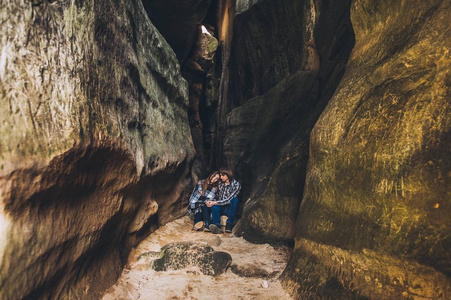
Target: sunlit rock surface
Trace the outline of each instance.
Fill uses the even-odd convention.
[[[348,299],[352,297],[364,297],[374,299],[449,299],[451,295],[450,275],[451,271],[450,205],[451,159],[451,67],[449,23],[451,15],[450,1],[378,1],[365,0],[353,2],[351,11],[352,21],[356,36],[356,42],[343,78],[334,96],[316,124],[311,136],[309,165],[304,195],[296,227],[295,252],[284,275],[284,286],[298,298],[317,297],[321,298]]]
[[[295,224],[302,195],[308,157],[309,133],[335,90],[342,75],[354,41],[349,15],[350,1],[334,1],[327,3],[320,2],[284,0],[280,1],[260,1],[235,17],[231,56],[229,67],[231,76],[228,107],[233,108],[227,119],[227,131],[224,143],[224,163],[235,170],[243,186],[240,196],[242,203],[246,201],[241,220],[235,232],[252,241],[264,241],[289,242],[293,240]]]
[[[178,62],[173,51],[151,23],[140,1],[25,1],[3,1],[0,5],[2,30],[0,34],[0,77],[1,101],[0,120],[0,299],[70,298],[75,299],[98,298],[102,291],[115,282],[120,273],[130,248],[158,226],[183,214],[186,206],[177,201],[190,180],[189,169],[194,153],[187,117],[188,93],[186,82],[181,78]]]

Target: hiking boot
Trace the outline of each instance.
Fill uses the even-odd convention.
[[[198,221],[200,222],[195,223],[193,229],[195,231],[202,231],[203,229],[203,225],[204,227],[203,221]]]
[[[220,218],[221,221],[220,222],[221,226],[225,227],[227,222],[228,217],[226,215],[222,215]]]
[[[216,224],[211,224],[209,227],[209,228],[213,234],[218,234],[223,233],[221,226],[222,225]]]
[[[210,224],[208,223],[207,222],[203,230],[205,232],[211,232],[210,228]]]
[[[228,222],[226,224],[225,232],[228,233],[232,233],[232,224]]]

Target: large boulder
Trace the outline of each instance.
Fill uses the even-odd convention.
[[[188,95],[187,82],[180,76],[180,67],[173,51],[149,20],[140,1],[4,1],[0,5],[1,39],[0,73],[0,133],[2,137],[0,141],[0,299],[47,298],[97,299],[102,291],[115,282],[120,273],[130,248],[158,226],[181,215],[185,208],[178,199],[190,180],[189,170],[194,154],[187,117]]]
[[[451,67],[449,23],[451,7],[448,0],[422,1],[385,1],[363,0],[353,2],[351,13],[353,26],[356,34],[356,44],[337,91],[315,126],[311,135],[309,164],[304,195],[296,225],[295,252],[283,277],[284,286],[297,298],[338,298],[361,297],[376,299],[409,299],[413,298],[446,299],[451,297],[451,237],[450,233],[451,165]]]
[[[152,268],[157,271],[166,271],[171,269],[176,270],[182,269],[193,266],[198,267],[203,274],[211,276],[217,276],[225,273],[232,262],[232,258],[230,254],[222,251],[216,251],[211,247],[205,244],[189,242],[182,242],[178,243],[172,243],[164,246],[160,251],[161,257],[152,262]]]

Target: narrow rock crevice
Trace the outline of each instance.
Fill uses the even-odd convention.
[[[450,1],[302,0],[177,0],[107,1],[2,1],[0,5],[0,132],[0,299],[114,299],[126,297],[183,298],[204,296],[225,297],[371,299],[450,298],[450,208],[451,156],[450,55],[451,39],[449,33]],[[224,165],[232,169],[241,184],[239,220],[231,235],[216,235],[191,231],[192,220],[184,216],[193,183]],[[212,267],[219,253],[220,267]]]

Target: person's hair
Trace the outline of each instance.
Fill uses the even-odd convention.
[[[224,174],[228,176],[229,181],[233,181],[232,180],[234,177],[233,172],[229,169],[225,167],[221,167],[219,171],[220,174]]]
[[[212,185],[212,179],[215,175],[219,175],[219,173],[218,171],[214,171],[214,172],[210,174],[207,178],[202,181],[202,194],[204,197],[207,188]]]

